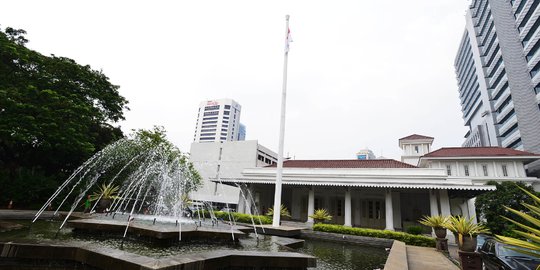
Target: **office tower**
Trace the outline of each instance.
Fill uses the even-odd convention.
[[[235,101],[231,99],[219,99],[200,102],[194,138],[194,142],[234,141],[238,140],[240,129],[240,116],[241,106]]]
[[[499,146],[540,153],[540,40],[540,12],[538,0],[489,1],[485,0],[472,0],[466,15],[466,28],[455,61],[455,66],[464,121],[469,130],[465,136],[464,146]]]
[[[362,160],[372,159],[376,159],[376,157],[373,152],[369,149],[366,148],[361,150],[356,153],[356,158]]]
[[[238,134],[238,139],[236,140],[240,141],[244,141],[246,137],[246,127],[245,125],[240,123],[239,133]]]

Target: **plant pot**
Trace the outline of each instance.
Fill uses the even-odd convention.
[[[467,252],[474,252],[476,249],[477,244],[477,240],[476,236],[472,237],[471,237],[467,235],[462,237],[462,241],[460,244],[459,238],[457,238],[459,250]]]
[[[112,199],[108,199],[101,198],[103,199],[100,199],[97,208],[96,206],[96,211],[99,213],[103,213],[112,203]]]
[[[437,238],[446,238],[447,230],[446,228],[438,227],[434,228],[433,229],[435,234]]]

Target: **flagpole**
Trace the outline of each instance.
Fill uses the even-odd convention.
[[[277,228],[280,224],[280,220],[282,188],[283,161],[284,143],[285,123],[286,101],[287,75],[288,54],[289,23],[289,15],[286,15],[286,27],[285,31],[286,43],[284,58],[283,77],[281,108],[280,128],[279,141],[278,158],[276,175],[275,192],[274,204],[273,213],[273,221],[272,226]]]

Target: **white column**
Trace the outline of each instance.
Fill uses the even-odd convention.
[[[440,190],[439,192],[441,211],[441,215],[446,216],[450,216],[451,214],[450,201],[449,199],[447,190]],[[447,237],[445,238],[449,239],[449,242],[454,242],[455,240],[454,236],[450,230],[447,230]]]
[[[473,218],[473,222],[476,223],[478,219],[478,217],[476,215],[475,203],[476,197],[474,198],[472,198],[467,201],[468,209],[469,213],[469,217],[472,218]]]
[[[387,189],[385,192],[385,217],[386,225],[385,230],[394,230],[393,218],[393,214],[392,197],[391,189]]]
[[[447,190],[441,190],[439,191],[441,210],[441,214],[445,216],[447,216],[451,215],[451,212],[450,203]]]
[[[240,193],[239,198],[238,209],[236,210],[240,213],[246,213],[245,208],[245,201],[243,197],[243,195],[242,197]]]
[[[313,218],[309,217],[309,216],[314,214],[314,200],[315,202],[314,186],[310,187],[308,198],[308,215],[307,222],[309,223],[313,223]]]
[[[431,216],[435,216],[439,215],[439,211],[438,207],[436,191],[435,190],[431,190],[429,191],[430,207],[430,214]]]
[[[344,226],[348,226],[351,227],[352,225],[352,216],[351,197],[351,193],[350,188],[347,188],[346,192],[345,193],[345,217]]]
[[[468,220],[470,217],[470,213],[468,205],[468,200],[464,200],[460,205],[460,206],[462,213],[463,217],[467,218]]]

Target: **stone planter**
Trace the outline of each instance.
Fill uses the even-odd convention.
[[[462,243],[459,243],[459,238],[456,239],[457,243],[458,241],[458,246],[459,250],[467,252],[474,252],[476,249],[477,244],[477,240],[476,236],[472,237],[465,235],[462,240],[463,240]]]
[[[446,238],[447,230],[446,228],[436,227],[434,228],[433,229],[435,234],[437,238]]]
[[[96,208],[96,212],[101,213],[103,213],[112,203],[112,199],[105,198],[107,199],[101,198]]]

